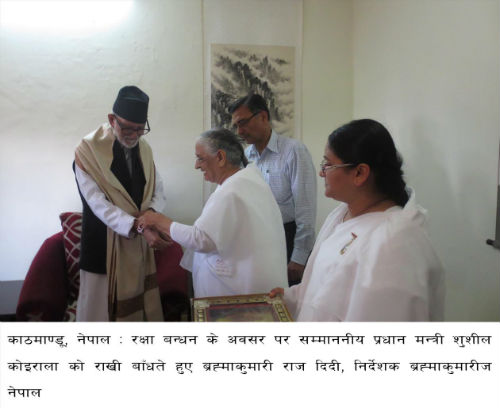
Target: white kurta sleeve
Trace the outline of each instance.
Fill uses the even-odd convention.
[[[155,166],[155,187],[151,201],[148,207],[153,209],[157,212],[161,212],[164,210],[166,202],[166,198],[162,179],[160,175]]]
[[[192,226],[185,225],[173,221],[170,228],[170,234],[173,240],[177,242],[184,247],[197,252],[208,253],[216,251],[216,246],[209,236],[201,230],[196,225]]]
[[[80,191],[93,213],[108,227],[120,235],[128,237],[133,226],[134,221],[134,217],[108,201],[105,196],[91,176],[84,171],[75,163],[75,175]]]

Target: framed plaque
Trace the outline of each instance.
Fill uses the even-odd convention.
[[[246,295],[215,297],[195,298],[192,300],[193,312],[193,320],[197,322],[287,322],[293,321],[284,303],[282,298],[278,296],[271,298],[266,294],[253,294]]]

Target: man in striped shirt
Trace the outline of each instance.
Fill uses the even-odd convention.
[[[264,178],[269,185],[278,204],[282,215],[286,237],[287,249],[289,286],[300,283],[307,259],[314,244],[315,237],[314,230],[316,215],[316,174],[310,153],[304,144],[297,140],[280,135],[272,129],[270,114],[266,102],[262,96],[251,93],[233,103],[229,108],[229,112],[232,116],[232,123],[238,135],[244,139],[248,146],[245,151],[247,158],[258,166]]]

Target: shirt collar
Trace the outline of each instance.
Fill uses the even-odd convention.
[[[267,145],[264,149],[263,152],[267,149],[268,149],[272,152],[277,153],[279,153],[278,144],[278,138],[276,133],[273,129],[269,140]],[[254,144],[253,146],[253,143],[250,147],[248,157],[250,158],[254,158],[259,156],[258,152]]]
[[[269,141],[266,147],[267,148],[273,152],[278,153],[279,153],[278,146],[278,138],[276,133],[273,129],[271,135],[271,136]]]

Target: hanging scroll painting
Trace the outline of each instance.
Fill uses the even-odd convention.
[[[295,47],[287,46],[273,46],[253,45],[211,44],[211,127],[230,127],[231,116],[228,112],[229,105],[235,100],[252,92],[262,95],[268,104],[273,127],[278,133],[291,137],[295,137]]]

